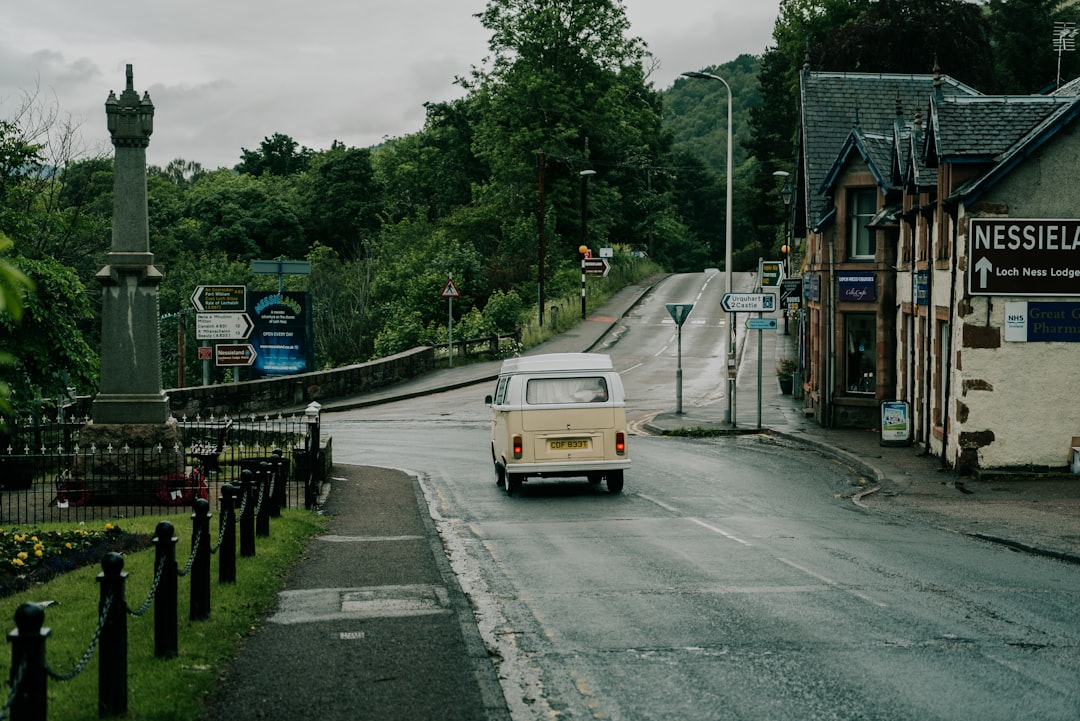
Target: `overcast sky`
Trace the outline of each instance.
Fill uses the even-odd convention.
[[[464,94],[452,79],[483,63],[489,34],[474,16],[486,6],[485,0],[170,0],[135,3],[125,0],[45,0],[6,3],[0,23],[0,118],[9,120],[30,92],[78,123],[84,144],[111,153],[103,106],[110,91],[124,91],[126,64],[133,64],[135,90],[149,92],[155,108],[155,127],[147,153],[148,163],[163,166],[175,158],[198,162],[208,169],[235,166],[243,148],[256,149],[265,137],[282,132],[308,148],[326,150],[335,139],[353,147],[365,147],[422,129],[425,102],[450,100]],[[780,0],[623,0],[634,35],[644,40],[660,65],[651,78],[656,89],[666,89],[681,72],[727,62],[744,53],[761,54],[769,44]]]

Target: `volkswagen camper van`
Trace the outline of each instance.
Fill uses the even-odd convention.
[[[623,491],[624,472],[631,464],[627,447],[627,430],[623,385],[608,356],[594,353],[554,353],[508,359],[503,362],[494,395],[485,398],[492,412],[491,450],[497,483],[512,495],[529,478],[582,477],[595,484],[606,482],[607,489],[614,494]]]

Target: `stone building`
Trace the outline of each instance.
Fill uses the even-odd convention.
[[[1080,147],[1073,122],[1080,107],[1070,85],[1050,96],[987,96],[947,76],[810,72],[802,73],[794,235],[804,240],[804,315],[800,330],[806,412],[828,427],[877,427],[882,401],[904,401],[910,409],[911,440],[958,469],[1065,466],[1080,435],[1080,410],[1068,400],[1080,382],[1080,290],[1080,214],[1069,182]]]

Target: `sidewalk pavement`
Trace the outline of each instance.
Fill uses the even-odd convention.
[[[476,618],[442,547],[442,540],[417,480],[400,471],[357,466],[335,466],[322,507],[329,529],[310,543],[304,559],[288,575],[275,612],[250,636],[206,702],[205,721],[318,718],[322,721],[425,719],[508,721],[510,714],[496,675],[497,670],[479,632]],[[1080,476],[974,481],[942,469],[939,460],[912,448],[882,447],[877,430],[822,429],[803,416],[799,400],[780,393],[773,370],[779,358],[794,356],[793,337],[780,331],[745,331],[740,328],[735,427],[724,421],[726,402],[653,415],[639,424],[647,433],[660,434],[679,429],[767,433],[784,443],[826,454],[851,467],[865,479],[850,500],[869,511],[911,518],[1023,551],[1080,563]],[[323,403],[324,413],[353,409],[495,380],[502,362],[494,361],[445,369],[371,393]],[[535,353],[604,350],[607,334],[655,284],[647,282],[624,289],[577,327],[529,351]],[[762,355],[761,422],[758,430],[757,353]]]

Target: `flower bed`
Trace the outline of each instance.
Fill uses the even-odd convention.
[[[111,523],[105,523],[101,530],[91,530],[84,527],[62,531],[22,531],[16,528],[0,529],[0,598],[47,581],[70,570],[98,562],[108,552],[125,552],[142,550],[150,545],[151,539],[144,535],[128,533]]]

